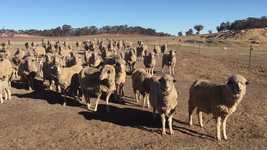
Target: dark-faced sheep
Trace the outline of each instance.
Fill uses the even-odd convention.
[[[154,73],[154,69],[156,64],[156,60],[154,52],[148,52],[148,53],[147,55],[147,51],[144,57],[144,65],[146,69],[146,72],[150,74],[151,75],[155,74]]]
[[[170,50],[168,54],[163,54],[162,59],[162,70],[164,70],[164,67],[167,66],[168,66],[169,70],[169,74],[173,75],[175,74],[176,58],[176,51],[174,50]]]
[[[227,84],[218,84],[212,83],[206,80],[198,80],[194,82],[190,89],[190,96],[188,104],[189,108],[189,124],[192,125],[193,121],[192,114],[196,108],[199,118],[200,126],[203,127],[202,118],[202,112],[211,113],[217,121],[217,139],[221,141],[221,123],[223,130],[223,136],[225,140],[227,140],[226,129],[226,122],[229,117],[232,113],[236,111],[238,105],[241,101],[246,93],[246,86],[248,83],[244,77],[240,75],[233,75],[228,78]]]
[[[156,111],[160,114],[161,118],[162,126],[162,135],[166,134],[165,123],[166,125],[166,117],[168,118],[168,122],[171,136],[173,134],[174,134],[172,127],[172,120],[175,110],[177,106],[177,99],[178,95],[174,83],[175,81],[171,75],[166,74],[161,77],[153,77],[150,86],[150,90],[149,97],[150,103],[153,109],[154,116]]]

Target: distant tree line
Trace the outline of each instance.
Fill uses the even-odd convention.
[[[248,29],[261,28],[267,28],[267,18],[266,16],[262,16],[264,17],[258,18],[250,17],[246,19],[241,20],[237,20],[231,23],[229,22],[222,22],[218,27],[217,25],[217,30],[218,32],[231,31],[236,31]]]
[[[1,28],[0,33],[8,33],[12,32],[14,34],[25,34],[43,36],[59,36],[57,37],[64,36],[76,36],[87,35],[106,34],[138,34],[154,36],[169,36],[171,35],[166,33],[160,32],[156,32],[156,30],[154,29],[149,28],[145,28],[138,26],[119,25],[117,26],[104,26],[100,28],[98,28],[95,26],[90,26],[78,28],[74,28],[70,25],[65,25],[50,29],[39,30],[35,29],[24,30],[20,30],[16,31],[17,30],[2,29]]]

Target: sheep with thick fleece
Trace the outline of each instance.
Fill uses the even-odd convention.
[[[166,134],[165,123],[166,125],[166,117],[168,118],[168,122],[171,136],[173,134],[174,134],[172,127],[172,120],[175,110],[177,106],[177,98],[178,96],[176,88],[174,83],[175,81],[171,75],[165,74],[161,77],[152,77],[152,80],[150,84],[150,88],[149,97],[150,103],[153,109],[154,116],[156,111],[160,114],[161,118],[162,128],[162,135]]]
[[[97,111],[99,101],[103,92],[107,94],[106,98],[106,102],[107,106],[109,103],[109,99],[111,95],[116,89],[115,80],[115,76],[116,72],[114,67],[111,65],[104,65],[104,67],[100,70],[96,68],[89,67],[83,68],[79,75],[80,79],[80,85],[82,92],[84,101],[85,100],[86,101],[88,109],[90,110]],[[96,94],[97,98],[94,109],[91,109],[90,96],[90,91],[92,91]]]
[[[148,98],[149,94],[150,84],[151,75],[147,73],[144,69],[140,68],[134,71],[132,75],[132,85],[133,91],[135,95],[136,102],[139,103],[139,100],[143,99],[143,106],[144,108],[146,104],[148,108],[150,106]]]
[[[60,65],[56,65],[57,69],[56,67],[57,74],[56,72],[56,85],[58,90],[64,97],[64,101],[63,106],[67,105],[66,104],[66,101],[65,96],[69,93],[73,94],[75,92],[77,93],[78,88],[79,84],[79,80],[78,76],[79,72],[83,69],[82,65],[79,63],[77,63],[77,64],[71,67],[61,67]],[[73,80],[73,79],[75,76],[77,81]],[[75,83],[71,82],[74,81]],[[74,88],[75,86],[76,88],[76,89]]]
[[[192,114],[196,108],[198,114],[200,126],[203,127],[202,116],[202,112],[211,113],[217,120],[217,139],[221,141],[221,123],[223,130],[223,136],[225,140],[227,140],[226,129],[226,122],[230,115],[236,111],[237,107],[243,98],[246,93],[246,86],[248,83],[246,79],[242,76],[237,74],[238,75],[233,75],[229,77],[226,84],[218,84],[212,83],[207,80],[198,80],[194,82],[190,89],[189,95],[190,95],[188,104],[189,110],[189,124],[192,125],[193,121]]]

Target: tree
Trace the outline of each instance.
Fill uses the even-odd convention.
[[[197,32],[196,34],[200,34],[200,30],[201,32],[204,28],[204,26],[202,25],[195,25],[194,28]]]
[[[213,33],[212,30],[209,30],[208,33],[211,34]]]
[[[178,32],[178,36],[181,36],[179,37],[183,36],[183,33],[182,32]]]
[[[193,35],[193,29],[190,28],[186,33],[187,36]]]
[[[71,33],[73,29],[72,29],[71,25],[62,25],[62,31],[64,36],[69,36]]]

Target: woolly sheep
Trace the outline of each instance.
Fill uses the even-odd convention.
[[[149,96],[150,83],[151,75],[147,73],[144,69],[140,68],[134,71],[131,78],[132,78],[132,85],[133,91],[135,95],[136,102],[139,103],[139,101],[142,97],[143,99],[143,106],[144,108],[146,104],[148,108],[150,105],[149,106],[148,94]]]
[[[236,111],[238,105],[241,101],[246,93],[246,86],[248,83],[246,79],[242,76],[237,74],[238,75],[233,75],[229,77],[226,84],[218,84],[212,83],[207,80],[199,80],[195,81],[191,87],[189,92],[190,96],[188,103],[189,109],[189,124],[192,125],[193,121],[192,115],[195,109],[197,110],[199,119],[200,126],[203,127],[202,118],[202,112],[211,113],[217,120],[217,139],[221,141],[221,122],[222,124],[223,132],[223,136],[225,140],[227,140],[226,129],[226,122],[230,115]]]
[[[150,86],[149,98],[151,106],[152,106],[154,116],[156,111],[160,113],[161,118],[162,128],[162,134],[165,135],[166,133],[165,125],[166,123],[166,117],[168,117],[168,122],[171,136],[172,135],[174,134],[172,127],[172,120],[175,110],[177,106],[177,99],[178,95],[174,83],[175,81],[171,75],[165,74],[161,77],[153,77]]]
[[[83,69],[82,70],[79,75],[80,79],[80,84],[83,96],[83,99],[86,101],[88,109],[90,110],[97,111],[99,101],[101,96],[103,92],[107,94],[106,98],[106,102],[107,106],[109,103],[109,99],[112,93],[116,90],[115,79],[115,73],[116,75],[115,68],[111,65],[104,65],[104,66],[101,70],[97,70],[99,69],[89,67],[89,66]],[[95,95],[96,93],[97,98],[94,109],[91,109],[90,96],[90,91],[94,91]]]

